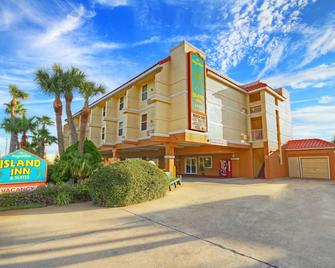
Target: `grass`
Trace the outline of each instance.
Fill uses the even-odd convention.
[[[3,211],[13,210],[22,209],[39,208],[44,207],[44,205],[36,203],[31,203],[33,204],[21,205],[9,207],[0,207],[0,212]]]

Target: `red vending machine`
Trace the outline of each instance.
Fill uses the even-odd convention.
[[[232,169],[231,160],[220,160],[220,168],[219,172],[220,176],[221,176],[225,178],[231,178],[232,176]]]

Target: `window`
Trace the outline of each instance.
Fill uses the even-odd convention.
[[[106,116],[106,103],[103,107],[102,113],[102,117],[105,118]]]
[[[120,96],[119,103],[119,109],[120,111],[123,110],[124,106],[124,96],[122,96],[121,98]]]
[[[185,173],[188,174],[197,174],[197,170],[196,159],[195,157],[188,157],[190,158],[185,158]]]
[[[249,95],[249,102],[253,102],[260,101],[261,99],[261,97],[260,92],[256,92],[256,93]]]
[[[199,166],[205,168],[212,168],[212,157],[210,156],[200,156],[199,159]]]
[[[101,132],[101,138],[103,142],[105,139],[105,127],[102,127]]]
[[[118,136],[123,136],[123,122],[119,122],[118,131]]]
[[[147,130],[147,114],[142,114],[141,117],[141,131],[143,131]]]
[[[141,97],[142,101],[143,101],[147,100],[148,96],[147,84],[143,86],[142,89],[142,99]]]

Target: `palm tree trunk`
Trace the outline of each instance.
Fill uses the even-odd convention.
[[[62,103],[59,96],[56,96],[56,97],[53,104],[55,113],[56,115],[56,122],[57,134],[58,146],[58,150],[60,155],[63,154],[64,150],[64,140],[62,122]]]
[[[90,113],[90,109],[88,105],[89,104],[85,104],[81,114],[80,131],[79,141],[79,145],[78,149],[80,154],[82,155],[84,152],[84,144],[86,136],[86,130],[88,119]]]
[[[18,150],[19,148],[20,150],[20,145],[19,141],[18,134],[17,132],[14,132],[14,151]]]
[[[12,132],[11,133],[10,142],[10,146],[9,153],[11,153],[17,150],[18,144],[18,140],[17,135],[14,131]],[[15,111],[16,107],[16,99],[13,98],[11,102],[11,122],[13,126],[14,124],[14,123],[16,119],[16,115]]]
[[[22,148],[20,149],[26,149],[27,143],[27,137],[26,132],[23,132],[22,134],[20,147]]]
[[[39,153],[42,158],[45,158],[45,146],[44,142],[41,142],[39,146]]]
[[[72,115],[71,106],[72,101],[73,97],[72,95],[67,95],[65,96],[66,104],[66,110],[67,120],[69,125],[71,136],[71,144],[77,143],[78,141],[78,137],[76,129]]]
[[[14,132],[11,132],[10,140],[10,144],[9,153],[10,153],[14,152],[17,148],[17,142],[16,144],[17,140],[16,135]]]

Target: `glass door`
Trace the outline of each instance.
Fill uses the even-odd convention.
[[[185,174],[197,174],[196,157],[188,157],[190,158],[185,158]]]

